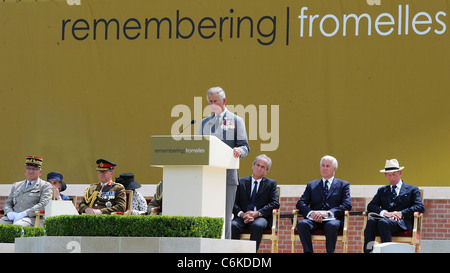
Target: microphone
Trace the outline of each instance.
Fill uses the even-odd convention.
[[[191,125],[196,123],[196,121],[197,120],[193,119],[190,124],[189,124],[184,128],[182,130],[177,136],[178,136],[182,133],[190,126],[191,126]]]

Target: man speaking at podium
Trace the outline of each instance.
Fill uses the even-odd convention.
[[[213,113],[208,117],[203,119],[197,135],[211,135],[215,136],[233,149],[233,156],[236,158],[243,158],[248,155],[250,149],[248,142],[245,124],[243,119],[227,110],[225,106],[226,102],[226,96],[224,90],[220,87],[212,87],[207,92],[206,97]],[[238,176],[237,169],[228,169],[226,178],[227,182],[226,189],[226,201],[225,224],[225,239],[231,239],[231,220],[232,212],[235,201],[236,191],[238,184]]]

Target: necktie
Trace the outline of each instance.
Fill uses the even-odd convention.
[[[26,190],[32,183],[33,182],[27,181],[25,187]]]
[[[394,200],[397,196],[396,190],[394,190],[398,187],[395,185],[392,186],[391,195],[391,202],[395,201]]]
[[[328,193],[328,182],[330,181],[327,180],[325,181],[324,182],[323,190],[324,192],[324,196],[326,197]]]
[[[390,210],[395,206],[395,202],[394,202],[397,195],[395,189],[396,189],[396,185],[393,185],[391,188],[391,201],[389,205],[390,208],[388,209]]]
[[[251,195],[251,201],[249,205],[248,206],[247,210],[254,210],[256,200],[257,188],[257,181],[254,181],[254,185]]]
[[[220,125],[220,116],[218,115],[215,116],[215,121],[213,127],[211,128],[211,132],[213,133],[217,130],[219,129]]]

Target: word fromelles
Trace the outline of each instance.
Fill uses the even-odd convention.
[[[329,37],[335,36],[342,28],[342,36],[347,36],[348,30],[354,26],[354,35],[358,37],[360,25],[367,25],[367,32],[364,33],[368,36],[372,36],[372,25],[377,35],[386,36],[392,34],[396,28],[398,35],[408,35],[411,27],[412,31],[419,35],[424,35],[429,33],[432,29],[433,19],[439,26],[433,30],[435,34],[442,35],[446,30],[446,25],[444,19],[446,13],[442,11],[438,11],[433,16],[426,12],[419,12],[410,14],[409,5],[405,5],[404,10],[402,5],[398,5],[398,14],[393,15],[385,12],[379,14],[374,17],[366,13],[358,14],[343,14],[341,19],[337,16],[333,14],[328,14],[321,16],[318,14],[307,15],[308,7],[302,7],[298,17],[300,25],[299,37],[305,37],[307,32],[308,37],[312,37],[315,31],[319,25],[319,33],[324,36]]]

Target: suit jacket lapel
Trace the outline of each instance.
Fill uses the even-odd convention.
[[[321,177],[319,180],[316,180],[316,184],[317,183],[315,187],[312,191],[312,196],[316,195],[317,196],[321,195],[322,200],[326,200],[326,196],[324,196],[323,186],[323,182]],[[319,193],[319,194],[317,193],[318,191]]]
[[[37,180],[35,184],[31,184],[27,186],[27,188],[26,185],[28,183],[26,179],[24,182],[23,188],[24,188],[24,192],[28,192],[35,188],[37,184]],[[25,190],[25,186],[26,188]]]
[[[225,118],[227,118],[227,113],[228,115],[229,111],[225,111],[222,118],[223,118],[222,122],[222,126],[226,120],[226,125],[228,126],[229,125],[229,121]],[[223,129],[222,132],[223,136],[223,140],[226,140],[227,138],[226,134],[227,130]],[[227,128],[229,127],[226,127],[226,129]],[[225,126],[223,127],[225,128]]]
[[[386,199],[390,200],[391,193],[391,189],[390,185],[387,185],[384,190],[384,194]]]
[[[328,199],[330,197],[334,190],[336,190],[338,186],[337,183],[338,185],[338,181],[335,177],[327,194],[326,199]]]
[[[38,178],[34,184],[33,186],[33,184],[28,187],[27,190],[29,189],[32,190],[36,189],[39,190],[40,180],[42,179]]]
[[[212,113],[208,121],[207,121],[210,125],[210,132],[213,133],[214,133],[216,129],[215,126],[215,122],[211,122],[214,121],[215,121],[215,117],[216,117],[215,113]]]
[[[251,183],[252,179],[251,176],[245,181],[245,185],[249,201],[251,198],[251,194],[252,188]]]
[[[259,196],[264,190],[266,183],[266,179],[267,178],[263,177],[259,184],[258,190],[257,193],[256,198],[260,197]]]
[[[16,189],[17,190],[23,191],[24,192],[30,188],[25,189],[25,186],[27,182],[27,180],[23,180],[25,181],[21,181],[21,182]]]
[[[407,193],[409,189],[409,185],[407,185],[402,179],[402,185],[400,189],[399,194],[397,195],[395,200],[397,201],[395,202],[400,202],[397,200],[401,200],[396,198],[398,198],[404,194],[406,194]]]
[[[402,179],[402,185],[399,192],[398,196],[402,196],[401,195],[406,193],[408,190],[408,186]]]

